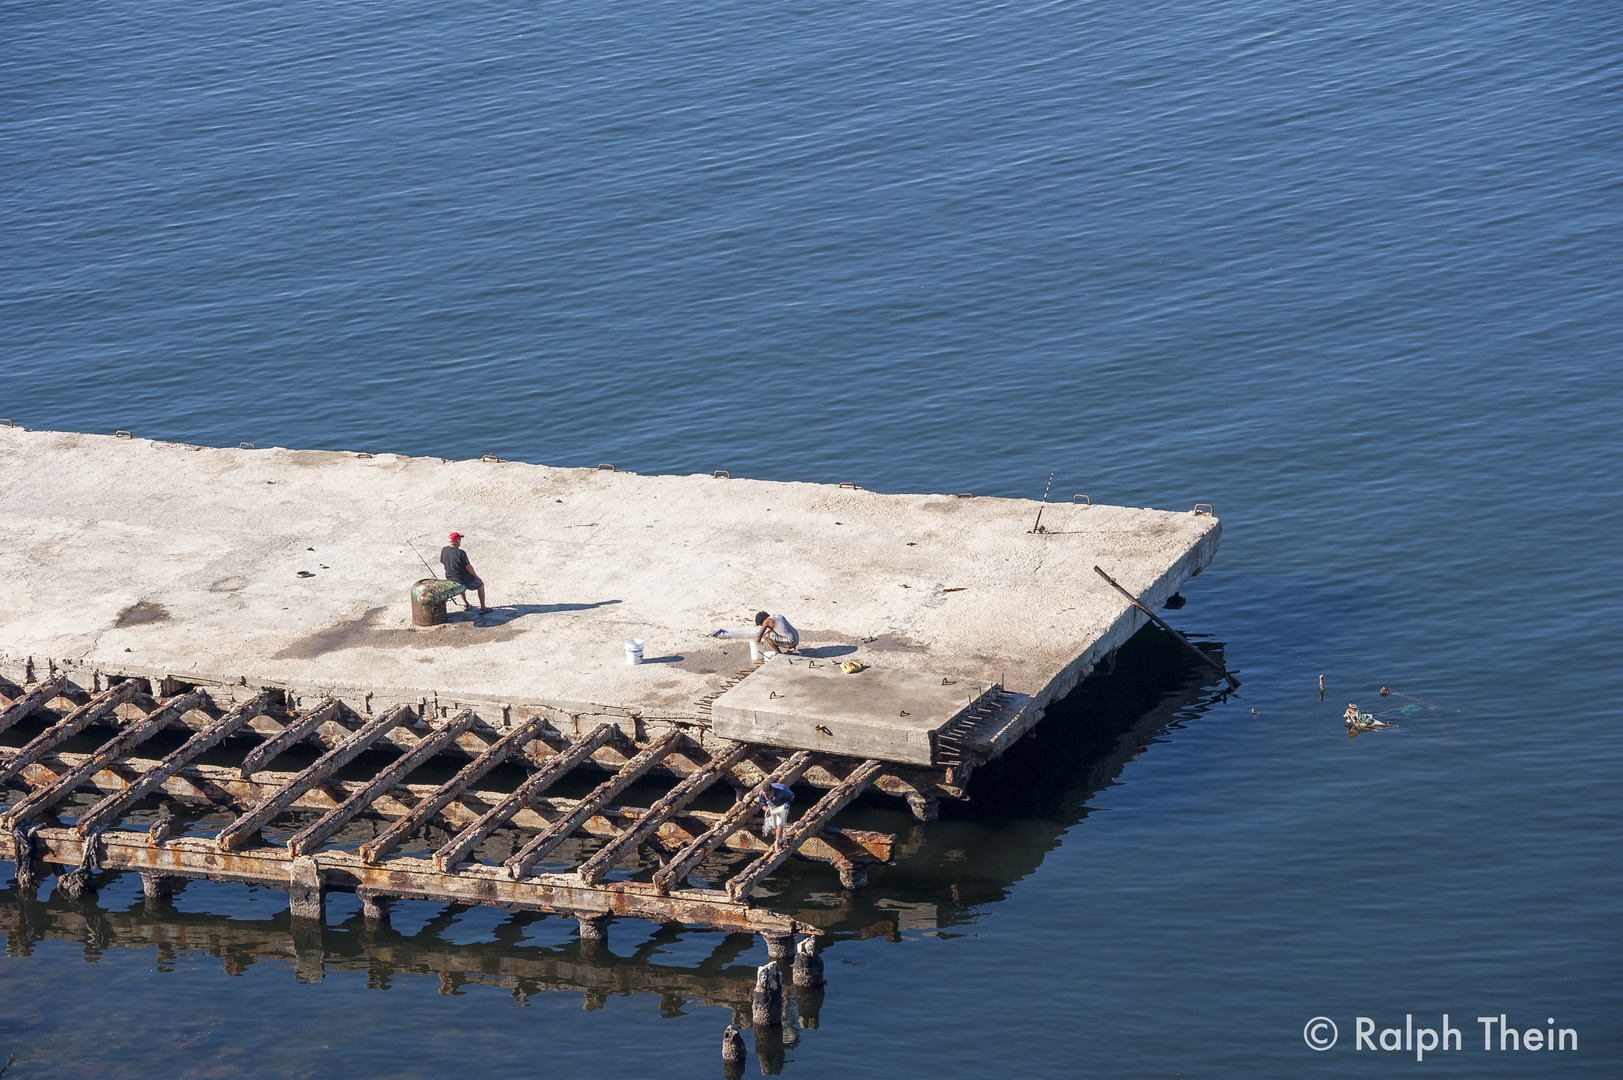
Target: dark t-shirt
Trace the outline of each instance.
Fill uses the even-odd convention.
[[[469,570],[469,558],[464,550],[448,545],[442,548],[439,558],[445,571],[445,579],[467,585],[474,579]]]

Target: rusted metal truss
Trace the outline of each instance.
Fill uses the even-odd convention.
[[[868,787],[881,786],[885,765],[706,738],[704,731],[667,727],[642,740],[609,721],[591,727],[531,718],[514,723],[487,724],[473,709],[430,722],[404,704],[361,718],[330,697],[289,713],[269,691],[219,707],[200,689],[176,685],[166,698],[151,698],[128,680],[91,695],[58,680],[0,700],[8,723],[31,721],[40,731],[20,749],[0,748],[0,781],[30,790],[0,813],[0,848],[31,881],[40,862],[75,868],[82,881],[96,870],[243,882],[289,889],[297,915],[301,896],[328,890],[356,891],[373,904],[397,897],[571,914],[579,919],[626,916],[766,934],[819,932],[751,901],[754,889],[790,857],[833,863],[845,881],[867,864],[892,862],[894,835],[831,827],[830,818]],[[232,819],[204,835],[169,836],[166,821],[140,831],[116,827],[145,797],[158,795],[231,809]],[[829,790],[770,842],[756,835],[763,784],[804,782],[816,772]],[[417,770],[452,749],[475,759],[444,784],[410,782]],[[566,775],[607,768],[613,773],[580,799],[548,793]],[[657,772],[675,783],[648,808],[613,802],[634,785],[653,782]],[[476,790],[474,783],[503,763],[526,765],[528,773],[512,790]],[[168,727],[194,733],[161,759],[134,756]],[[271,769],[281,755],[303,742],[321,751],[316,761],[296,773]],[[724,779],[737,793],[730,810],[700,810],[694,801]],[[89,754],[63,750],[65,740],[97,729],[114,731]],[[358,762],[394,753],[361,779],[351,779]],[[696,887],[687,880],[703,863],[717,887]],[[286,843],[267,842],[261,831],[286,836],[288,815],[296,818]],[[634,880],[650,869],[644,849],[659,863],[651,881]],[[210,751],[241,764],[200,763]],[[367,819],[393,821],[386,828],[357,824]],[[422,839],[447,837],[424,851]]]

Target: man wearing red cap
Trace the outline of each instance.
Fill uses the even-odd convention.
[[[490,609],[486,606],[484,583],[477,575],[466,553],[459,547],[463,536],[458,532],[451,532],[448,539],[448,546],[443,547],[440,554],[440,560],[444,569],[446,579],[462,584],[465,588],[462,598],[465,608],[470,607],[467,596],[468,591],[476,591],[480,604],[479,611],[486,614]]]

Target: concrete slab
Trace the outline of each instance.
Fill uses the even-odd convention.
[[[700,702],[748,663],[745,643],[708,637],[717,627],[747,623],[758,608],[787,615],[802,632],[803,652],[824,660],[854,657],[878,671],[921,672],[999,683],[1031,697],[1032,717],[1146,621],[1091,572],[1097,562],[1155,608],[1212,560],[1221,528],[1213,516],[1108,506],[1051,505],[1042,519],[1051,532],[1031,534],[1035,501],[869,492],[834,485],[552,468],[538,465],[278,449],[226,449],[0,427],[0,574],[8,601],[0,610],[0,673],[57,662],[105,672],[296,688],[382,703],[411,700],[562,709],[704,724]],[[412,628],[407,590],[426,573],[412,546],[432,563],[451,529],[459,529],[496,612],[477,622],[459,612],[446,626]],[[622,642],[642,637],[648,664],[627,666]]]
[[[871,667],[848,675],[835,663],[778,656],[716,699],[712,709],[713,731],[723,738],[921,765],[934,764],[937,733],[994,689],[989,681]]]

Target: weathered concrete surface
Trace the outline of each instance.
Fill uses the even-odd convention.
[[[835,662],[777,656],[757,672],[716,699],[712,709],[713,730],[728,739],[930,766],[935,761],[935,734],[993,688],[988,681],[874,667],[846,675]]]
[[[1097,562],[1155,608],[1212,559],[1221,529],[1213,516],[1102,506],[1051,505],[1043,516],[1047,534],[1031,535],[1034,501],[935,495],[889,495],[816,484],[633,474],[531,465],[310,451],[210,449],[142,440],[0,428],[0,575],[8,600],[0,609],[0,667],[15,679],[31,659],[41,676],[53,661],[85,670],[294,688],[378,704],[414,700],[640,715],[646,720],[703,720],[699,702],[749,663],[745,643],[708,637],[717,627],[748,622],[757,608],[785,614],[802,630],[802,652],[824,660],[854,657],[875,669],[997,681],[1030,697],[1035,710],[1065,692],[1146,620],[1091,572]],[[407,590],[425,573],[408,540],[437,568],[437,552],[451,529],[459,530],[496,611],[477,623],[459,610],[446,626],[412,628]],[[648,664],[625,665],[623,641],[644,638]]]

